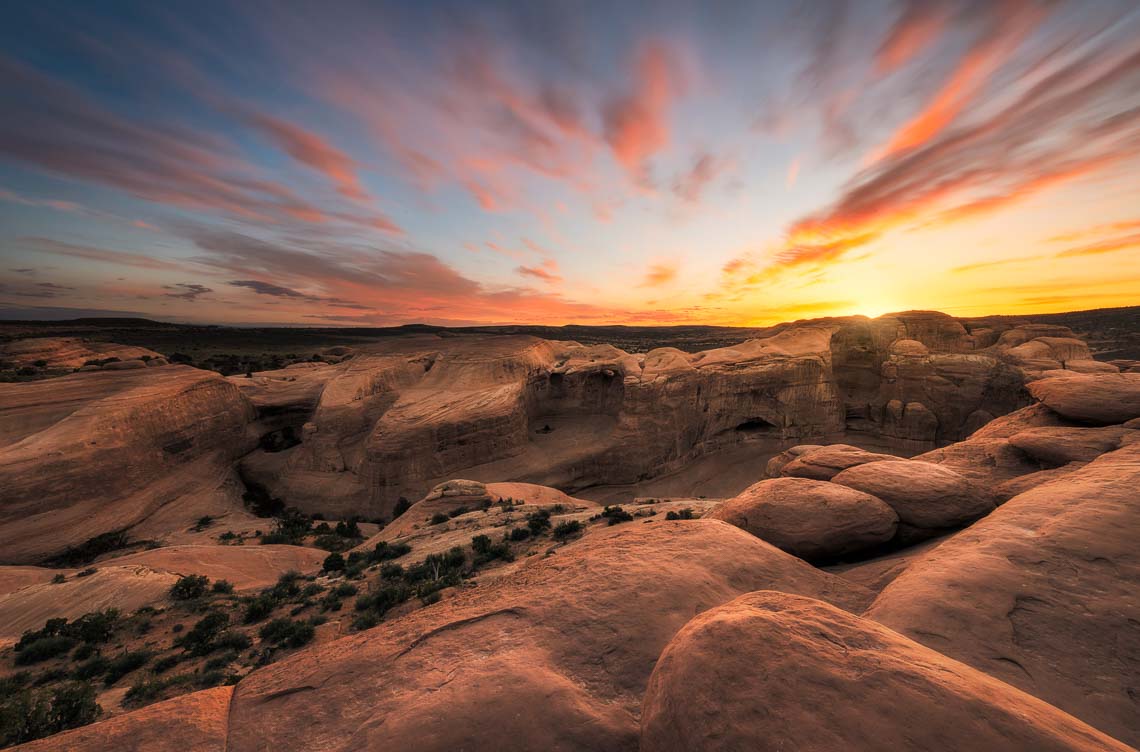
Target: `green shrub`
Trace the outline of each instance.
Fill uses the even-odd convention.
[[[357,520],[353,519],[346,522],[338,522],[335,528],[335,534],[341,538],[358,539],[363,538],[363,535],[358,526]]]
[[[271,595],[267,593],[263,593],[250,599],[246,602],[246,606],[243,617],[243,621],[248,624],[257,622],[263,620],[269,616],[278,605],[278,601]]]
[[[692,508],[685,508],[679,511],[669,511],[666,515],[666,520],[689,520],[694,519],[694,514]]]
[[[393,520],[395,519],[407,511],[412,505],[410,501],[401,495],[398,499],[393,510]]]
[[[296,621],[283,619],[275,619],[262,627],[259,632],[259,636],[263,641],[289,648],[295,648],[303,646],[312,640],[315,633],[313,625],[306,622]]]
[[[493,543],[487,535],[479,535],[472,538],[472,547],[474,554],[474,566],[478,567],[488,562],[498,559],[506,561],[513,561],[514,557],[508,545],[504,542]]]
[[[230,582],[226,580],[218,580],[213,583],[211,590],[215,593],[222,594],[232,594],[234,591],[234,585]]]
[[[340,598],[349,597],[357,594],[358,590],[356,586],[349,583],[340,583],[330,593]]]
[[[447,514],[440,512],[436,512],[432,517],[430,521],[430,525],[436,525],[446,523],[450,518]]]
[[[620,506],[606,506],[601,513],[595,516],[595,519],[600,518],[608,519],[608,525],[612,526],[616,524],[633,520],[633,515],[626,511]]]
[[[552,532],[552,536],[555,540],[562,541],[580,533],[583,528],[582,524],[577,520],[563,522],[555,526]]]
[[[125,529],[106,532],[93,537],[78,546],[69,547],[63,552],[45,561],[47,565],[74,568],[91,562],[101,555],[127,547],[130,543],[127,531]]]
[[[510,541],[516,542],[525,540],[530,537],[530,531],[526,528],[512,528],[509,532],[508,537]]]
[[[338,553],[332,553],[323,560],[322,571],[329,572],[343,572],[346,566],[344,558]]]
[[[78,680],[90,680],[102,675],[106,672],[109,664],[108,660],[102,656],[97,655],[85,661],[76,667],[73,673],[74,678]]]
[[[162,673],[167,671],[180,663],[181,660],[179,656],[173,654],[159,659],[152,664],[151,670],[156,674]]]
[[[40,638],[25,644],[21,649],[18,644],[15,659],[15,665],[32,665],[59,656],[68,652],[75,646],[76,642],[74,638],[64,635],[53,635]]]
[[[542,509],[528,514],[526,519],[528,528],[532,536],[538,536],[551,527],[550,514],[548,510]]]
[[[104,682],[107,687],[111,686],[124,676],[144,666],[152,656],[151,652],[143,651],[125,652],[111,659],[108,664],[104,676]]]
[[[201,597],[206,593],[209,583],[209,579],[203,575],[187,575],[181,577],[171,588],[169,592],[170,596],[176,600],[193,600]]]
[[[70,682],[53,688],[35,691],[23,690],[0,697],[0,747],[23,743],[89,724],[95,721],[103,710],[96,702],[94,688],[84,683]]]
[[[187,632],[176,639],[174,645],[182,648],[192,655],[205,655],[216,649],[216,640],[229,624],[229,618],[226,614],[219,611],[211,611],[201,619]]]

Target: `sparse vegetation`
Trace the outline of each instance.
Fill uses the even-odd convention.
[[[633,521],[633,515],[626,511],[620,506],[611,506],[607,505],[602,512],[591,519],[606,519],[610,526],[624,522]]]
[[[209,579],[203,575],[187,575],[181,577],[171,588],[169,592],[171,597],[176,600],[186,601],[200,598],[206,593],[209,583]]]
[[[551,534],[552,538],[558,541],[564,541],[579,534],[583,528],[582,524],[577,520],[571,520],[560,523],[553,529]]]
[[[430,522],[431,525],[437,525],[448,522],[450,518],[447,514],[441,512],[437,512],[431,517]]]
[[[261,640],[277,646],[282,646],[288,648],[295,648],[303,646],[312,640],[315,633],[314,627],[311,623],[281,618],[273,620],[262,627],[259,632]]]
[[[666,517],[667,520],[689,520],[694,519],[694,511],[690,508],[685,508],[679,511],[671,511],[667,512]]]
[[[0,687],[0,746],[8,746],[31,741],[94,722],[103,711],[96,701],[94,688],[83,682],[70,681],[51,688],[32,689],[21,686],[22,680],[8,677]]]

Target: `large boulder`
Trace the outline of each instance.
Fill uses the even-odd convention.
[[[591,527],[583,539],[529,560],[513,573],[448,595],[442,602],[388,621],[368,631],[314,647],[251,673],[237,686],[230,714],[229,752],[270,749],[415,749],[423,752],[484,749],[637,750],[640,702],[659,651],[693,615],[757,588],[776,588],[859,608],[868,594],[718,520],[665,521],[658,517],[650,521]]]
[[[863,464],[845,470],[834,477],[832,482],[859,490],[884,500],[897,514],[901,523],[916,531],[930,531],[960,526],[986,514],[994,508],[993,499],[984,491],[953,470],[930,462],[899,460],[891,460]]]
[[[1140,673],[1140,601],[1136,596],[1136,583],[1140,581],[1140,506],[1136,500],[1140,481],[1140,444],[1130,444],[1067,474],[1014,497],[990,515],[926,553],[886,587],[866,615],[934,649],[1010,683],[1053,704],[1131,745],[1140,744],[1140,696],[1136,691],[1136,678]]]
[[[868,494],[836,484],[802,478],[778,478],[761,481],[713,510],[708,517],[725,521],[747,531],[787,552],[810,561],[826,560],[853,553],[885,543],[893,538],[898,522],[897,514],[882,501]]]
[[[1039,461],[1052,466],[1059,466],[1074,462],[1088,462],[1107,452],[1118,448],[1126,430],[1121,427],[1111,426],[1100,428],[1047,427],[1028,429],[1013,435],[1008,440],[1009,444]]]
[[[751,593],[694,618],[670,643],[657,662],[643,702],[641,752],[776,750],[815,752],[893,750],[928,752],[932,750],[1043,750],[1059,751],[1124,750],[1128,747],[1038,699],[916,643],[880,625],[809,598],[773,592]]]
[[[830,480],[841,471],[854,466],[874,461],[898,459],[894,456],[869,451],[845,444],[832,444],[811,449],[800,454],[780,468],[779,474],[788,477],[796,477],[824,481]]]
[[[1120,424],[1140,416],[1140,374],[1127,373],[1090,375],[1063,371],[1046,373],[1047,377],[1031,382],[1028,386],[1029,392],[1053,411],[1072,420],[1099,425]]]

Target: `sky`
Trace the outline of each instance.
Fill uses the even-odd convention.
[[[431,324],[712,324],[754,326],[814,317],[935,308],[955,315],[1022,314],[1140,304],[1140,4],[1133,0],[853,0],[722,2],[291,2],[287,0],[177,3],[13,1],[4,5],[0,52],[0,319],[130,315],[193,323],[325,326]]]

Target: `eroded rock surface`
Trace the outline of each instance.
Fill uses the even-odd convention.
[[[1086,466],[1016,496],[982,520],[933,549],[912,564],[882,592],[866,615],[932,648],[1001,679],[1047,701],[1130,744],[1140,743],[1140,704],[1134,679],[1140,674],[1140,606],[1135,589],[1140,579],[1140,550],[1136,545],[1136,532],[1140,527],[1140,509],[1136,490],[1140,485],[1140,446],[1134,444],[1100,457]]]
[[[898,517],[892,508],[876,497],[841,485],[802,478],[779,478],[759,482],[736,497],[726,501],[708,514],[710,518],[723,520],[743,529],[783,550],[810,561],[829,559],[871,548],[891,540],[896,532]]]
[[[813,599],[782,593],[751,593],[694,618],[669,644],[655,667],[643,704],[641,752],[672,752],[761,749],[831,752],[835,750],[1042,750],[1124,750],[1128,747],[1063,712],[1004,683],[920,645],[880,625]]]

